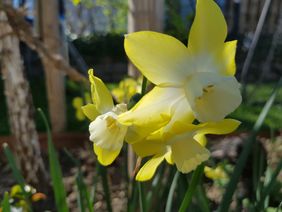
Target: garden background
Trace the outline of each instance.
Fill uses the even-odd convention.
[[[136,159],[130,153],[130,149],[124,149],[117,161],[107,168],[98,165],[89,140],[88,126],[89,122],[81,113],[80,108],[87,100],[89,93],[89,87],[86,82],[88,68],[94,68],[95,74],[105,82],[110,89],[117,102],[119,97],[113,90],[120,87],[126,93],[128,88],[119,83],[125,78],[135,79],[136,93],[141,84],[137,79],[140,75],[136,68],[128,62],[123,45],[124,35],[131,32],[143,30],[153,30],[171,35],[187,44],[188,33],[195,14],[195,0],[189,0],[54,0],[46,1],[18,0],[10,1],[0,0],[0,100],[0,152],[0,198],[5,206],[5,194],[11,205],[38,211],[48,210],[55,211],[65,211],[57,208],[55,191],[50,156],[52,152],[44,119],[36,109],[41,108],[51,126],[52,139],[59,157],[59,163],[55,162],[57,170],[62,169],[62,183],[66,198],[66,204],[69,211],[104,211],[177,211],[183,199],[191,175],[175,175],[175,167],[161,166],[153,180],[143,185],[142,189],[138,190],[131,176],[134,172]],[[247,140],[253,140],[241,177],[229,208],[233,211],[254,210],[280,211],[282,196],[281,190],[282,120],[282,94],[279,90],[281,86],[282,58],[282,2],[278,0],[216,0],[224,14],[229,28],[227,40],[238,40],[236,59],[237,68],[236,77],[240,82],[244,102],[229,116],[243,122],[236,132],[225,136],[209,137],[209,147],[212,157],[208,165],[214,170],[212,177],[207,170],[188,211],[215,211],[220,205],[226,188]],[[11,165],[11,152],[13,152],[17,166],[24,178],[20,181]],[[35,188],[27,198],[23,191],[22,185],[28,184]],[[141,193],[146,202],[142,209]],[[36,194],[39,198],[33,201],[32,196]]]

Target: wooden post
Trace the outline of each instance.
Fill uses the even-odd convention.
[[[142,30],[151,30],[160,32],[163,30],[164,6],[164,0],[128,0],[128,33],[129,33]],[[130,63],[129,62],[128,70],[128,74],[133,77],[137,78],[140,75],[136,68]]]
[[[15,137],[15,144],[13,145],[13,149],[16,154],[16,158],[19,166],[24,176],[27,183],[31,183],[33,186],[37,186],[41,183],[45,182],[41,180],[46,180],[47,175],[46,174],[38,140],[38,135],[36,131],[34,119],[33,120],[34,109],[31,95],[29,85],[23,74],[23,65],[19,48],[19,41],[9,25],[6,14],[2,11],[0,11],[0,47],[1,61],[0,65],[4,82],[5,94],[9,117],[10,128],[12,133]]]
[[[47,60],[43,59],[43,63],[45,71],[46,85],[47,89],[48,103],[52,129],[53,132],[60,132],[64,130],[66,125],[66,116],[65,93],[65,79],[64,74],[56,69],[56,67]],[[59,16],[58,7],[58,0],[50,0],[48,1],[44,0],[40,0],[38,5],[40,13],[38,16],[42,23],[40,23],[43,42],[48,51],[52,54],[64,55],[63,48],[64,50],[64,45],[61,39],[60,32]]]
[[[128,0],[128,33],[143,30],[150,30],[162,32],[163,28],[164,0]],[[130,145],[128,148],[128,171],[130,177],[134,171],[136,160],[135,156]],[[128,68],[128,75],[137,78],[140,74],[136,67],[131,63],[129,63]]]

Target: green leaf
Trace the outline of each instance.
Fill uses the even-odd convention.
[[[271,179],[267,180],[269,179],[265,179],[268,181],[262,191],[261,197],[260,200],[257,205],[256,208],[257,211],[263,211],[264,209],[263,207],[265,200],[270,193],[274,187],[277,177],[279,174],[282,168],[282,159],[281,159],[275,170],[269,178]]]
[[[4,197],[4,198],[1,205],[2,209],[3,212],[10,212],[11,210],[11,208],[9,200],[9,196],[8,192],[5,192]]]
[[[165,212],[169,212],[172,211],[172,207],[173,197],[174,192],[177,186],[177,183],[179,176],[180,173],[177,170],[176,172],[173,179],[169,192],[166,204]]]
[[[12,173],[14,177],[19,185],[22,191],[23,196],[27,204],[29,210],[32,211],[31,204],[29,198],[29,196],[25,189],[25,181],[20,171],[17,166],[14,156],[10,149],[6,143],[3,144],[4,153],[6,157],[8,160],[9,166],[11,167],[12,171]]]
[[[20,186],[23,192],[24,190],[25,192],[24,186],[25,188],[25,181],[19,169],[18,168],[13,154],[8,146],[8,144],[6,143],[3,144],[4,153],[6,157],[8,160],[9,165],[12,170],[13,175],[17,182]]]
[[[69,211],[67,206],[66,199],[66,194],[63,182],[62,170],[61,169],[58,158],[51,136],[51,131],[46,117],[41,109],[38,109],[39,112],[44,122],[46,129],[47,133],[48,145],[49,165],[52,183],[52,186],[54,191],[55,199],[57,210],[61,212],[65,212]]]

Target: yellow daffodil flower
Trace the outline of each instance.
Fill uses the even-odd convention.
[[[188,48],[173,37],[156,32],[144,31],[129,34],[125,36],[125,43],[124,43],[126,54],[133,63],[142,73],[149,80],[156,85],[154,89],[142,98],[132,109],[130,113],[124,113],[119,120],[125,124],[136,123],[146,125],[158,122],[166,116],[171,116],[171,112],[184,116],[192,110],[193,114],[200,122],[215,121],[219,121],[238,107],[241,101],[241,95],[239,89],[239,84],[234,76],[236,67],[235,64],[236,41],[225,42],[227,31],[226,23],[223,15],[220,9],[213,0],[197,0],[195,19],[190,31],[189,37]],[[178,105],[177,109],[173,111],[174,105]],[[147,118],[143,119],[145,113]]]
[[[81,108],[85,103],[85,102],[90,104],[91,100],[89,93],[86,92],[84,95],[84,99],[81,97],[76,97],[73,99],[72,104],[76,111],[75,115],[76,115],[77,120],[81,121],[85,120],[86,117],[85,116]]]
[[[215,168],[211,168],[207,166],[205,166],[204,169],[204,173],[207,178],[214,180],[223,179],[227,179],[228,177],[226,173],[222,167],[220,166],[216,166]]]
[[[207,134],[226,134],[232,132],[239,126],[240,122],[232,119],[225,119],[218,122],[203,123],[198,125],[188,124],[181,122],[174,122],[174,124],[170,126],[168,131],[162,130],[156,131],[142,141],[137,142],[132,144],[132,146],[137,155],[143,158],[144,157],[152,156],[152,158],[147,161],[139,171],[136,176],[136,180],[141,181],[145,181],[151,179],[160,163],[165,159],[170,164],[175,164],[178,170],[183,173],[187,173],[195,169],[196,167],[209,158],[209,151],[201,144],[203,136]]]
[[[81,0],[72,0],[73,4],[76,6],[81,3]]]
[[[142,91],[141,90],[140,84],[138,82],[131,78],[125,78],[124,80],[120,81],[119,86],[111,91],[113,95],[118,103],[128,103],[131,97],[138,92]]]
[[[89,126],[90,135],[90,139],[93,143],[93,147],[94,151],[97,156],[100,163],[105,166],[111,164],[119,154],[123,144],[124,138],[126,134],[128,127],[118,122],[117,118],[119,114],[124,113],[127,109],[126,104],[119,104],[114,106],[112,97],[109,91],[106,87],[104,83],[98,78],[94,76],[92,68],[88,71],[89,75],[89,79],[91,84],[91,91],[93,104],[88,104],[82,107],[84,114],[92,121]]]
[[[82,121],[85,119],[85,116],[82,111],[81,108],[84,104],[83,99],[80,97],[75,97],[72,102],[72,104],[76,111],[75,115],[76,115],[77,120]]]

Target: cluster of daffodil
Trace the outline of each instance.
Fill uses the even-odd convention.
[[[114,88],[111,92],[115,100],[119,103],[129,103],[130,99],[137,93],[140,93],[141,91],[141,78],[137,79],[139,80],[135,80],[132,78],[126,78],[119,82],[119,83],[118,87]]]
[[[170,164],[175,164],[178,170],[183,173],[189,172],[208,159],[210,154],[205,147],[206,142],[205,134],[226,134],[235,130],[241,122],[236,120],[224,118],[238,107],[241,102],[241,96],[238,83],[234,76],[236,67],[235,63],[236,41],[225,42],[227,34],[227,26],[221,10],[213,0],[197,0],[195,19],[190,31],[187,47],[173,37],[156,32],[142,31],[126,35],[124,45],[126,53],[130,60],[155,87],[150,91],[132,108],[128,111],[126,104],[113,104],[112,96],[102,81],[94,75],[93,70],[88,71],[91,84],[92,104],[88,104],[82,107],[83,112],[91,121],[89,128],[90,134],[90,139],[93,143],[94,151],[102,165],[108,165],[112,163],[121,151],[124,141],[131,145],[136,154],[140,157],[148,159],[137,174],[136,179],[142,181],[151,179],[160,163],[165,160]],[[194,125],[196,119],[199,124]]]

